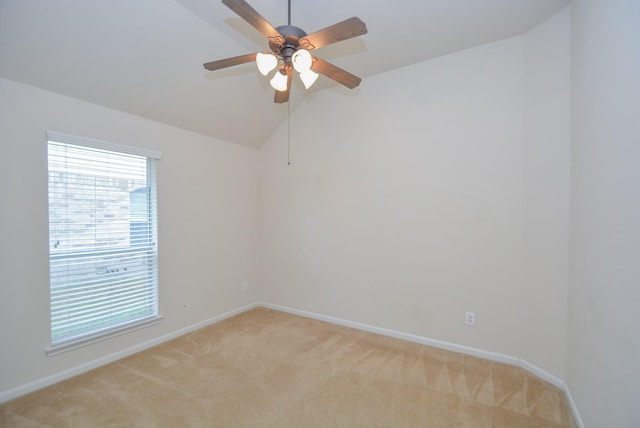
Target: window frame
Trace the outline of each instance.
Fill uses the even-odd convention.
[[[98,329],[91,332],[81,334],[56,341],[53,340],[53,333],[52,316],[53,312],[52,293],[52,276],[51,271],[52,261],[56,256],[51,254],[51,246],[49,246],[49,262],[50,278],[48,283],[49,299],[49,345],[45,350],[47,355],[51,356],[143,328],[159,323],[162,319],[159,312],[158,244],[157,211],[157,165],[162,156],[161,152],[153,150],[97,140],[89,138],[79,137],[57,132],[46,131],[47,168],[49,171],[49,143],[58,143],[114,152],[146,158],[147,185],[152,189],[152,197],[148,203],[154,205],[149,211],[150,232],[152,236],[149,244],[154,247],[153,256],[151,260],[153,272],[153,283],[146,282],[147,286],[152,285],[155,301],[155,306],[152,314],[140,318]],[[49,245],[52,238],[52,220],[50,210],[48,216],[48,241]],[[51,177],[48,172],[47,177],[47,192],[49,204],[51,196],[50,181]],[[86,254],[99,253],[99,249],[94,249]],[[120,252],[127,252],[125,248]]]

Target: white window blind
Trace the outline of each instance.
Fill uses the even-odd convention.
[[[49,233],[51,342],[52,349],[68,346],[138,326],[158,318],[157,281],[157,242],[155,158],[160,156],[156,153],[48,132]]]

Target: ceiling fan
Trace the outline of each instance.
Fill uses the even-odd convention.
[[[303,83],[307,89],[313,84],[318,77],[318,73],[330,78],[347,87],[352,89],[360,85],[360,78],[326,61],[312,55],[308,52],[327,45],[362,35],[367,33],[366,25],[358,17],[353,17],[310,34],[299,28],[291,25],[291,0],[288,0],[288,24],[280,26],[275,28],[244,0],[222,0],[222,3],[267,37],[272,54],[268,52],[253,53],[205,63],[203,68],[213,71],[250,62],[256,61],[259,71],[265,76],[271,71],[278,68],[270,83],[275,90],[274,103],[286,103],[289,99],[289,93],[294,69],[298,72]]]

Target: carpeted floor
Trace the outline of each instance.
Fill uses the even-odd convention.
[[[575,427],[562,391],[521,369],[511,366],[262,308],[257,308],[132,356],[9,402],[0,406],[0,426],[5,427],[387,427]]]

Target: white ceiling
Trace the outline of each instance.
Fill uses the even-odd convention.
[[[265,38],[217,0],[0,0],[0,76],[249,147],[258,148],[286,117],[287,105],[273,104],[273,91],[252,63],[214,72],[204,70],[202,63],[269,49]],[[568,4],[568,0],[409,0],[401,1],[363,0],[292,0],[292,24],[310,33],[356,15],[367,24],[368,34],[319,49],[314,54],[362,78],[362,84],[353,92],[368,91],[366,77],[452,52],[521,34]],[[275,27],[287,23],[287,0],[247,0],[251,5]],[[290,108],[294,108],[306,94],[300,82],[294,82]],[[334,83],[322,75],[312,90],[332,90]]]

